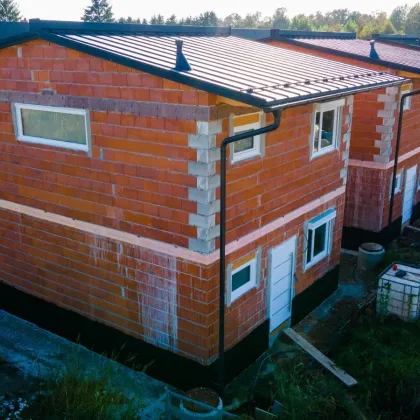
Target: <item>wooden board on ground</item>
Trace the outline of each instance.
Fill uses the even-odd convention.
[[[356,378],[355,379],[340,368],[331,360],[328,358],[311,344],[295,331],[291,327],[284,330],[285,334],[303,349],[322,365],[324,367],[344,383],[347,387],[351,387],[357,384]]]

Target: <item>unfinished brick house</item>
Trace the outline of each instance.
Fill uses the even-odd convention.
[[[353,99],[355,93],[401,85],[402,78],[233,37],[227,28],[203,28],[32,21],[22,39],[2,40],[0,52],[0,252],[1,305],[18,312],[20,296],[31,295],[77,313],[195,362],[193,366],[211,366],[218,357],[219,296],[220,144],[229,135],[270,125],[279,109],[283,109],[279,128],[263,135],[252,135],[230,146],[227,163],[227,248],[225,336],[226,356],[232,375],[268,346],[270,339],[282,325],[297,321],[333,291],[337,283]],[[157,364],[165,363],[156,350]]]
[[[382,42],[382,37],[378,37],[378,42],[356,39],[355,34],[272,30],[270,36],[262,41],[269,44],[349,64],[362,66],[375,71],[384,71],[407,78],[407,82],[399,87],[391,87],[373,92],[363,93],[355,97],[352,132],[352,141],[350,147],[343,239],[343,247],[356,249],[362,242],[373,241],[386,244],[400,233],[401,225],[417,219],[420,215],[419,171],[420,155],[420,99],[417,95],[407,98],[404,107],[403,124],[399,155],[391,223],[389,223],[391,187],[395,158],[399,112],[401,95],[420,88],[420,49],[388,41]]]

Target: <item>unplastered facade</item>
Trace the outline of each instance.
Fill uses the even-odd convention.
[[[419,189],[420,137],[420,125],[419,121],[420,99],[417,95],[407,99],[404,112],[397,171],[398,175],[392,219],[394,226],[389,226],[389,217],[392,179],[394,167],[401,94],[420,89],[419,75],[391,68],[384,65],[368,63],[354,58],[349,58],[312,48],[308,45],[299,45],[278,41],[269,41],[269,45],[275,45],[350,64],[359,65],[375,71],[385,71],[407,78],[407,82],[399,86],[357,94],[354,101],[352,135],[349,154],[344,227],[343,246],[356,248],[364,241],[372,240],[386,243],[398,233],[401,222],[406,223],[419,216],[418,204],[420,199]]]
[[[210,364],[218,355],[219,261],[218,246],[219,228],[220,142],[242,126],[271,124],[272,116],[211,94],[43,41],[35,40],[0,50],[0,280],[8,285],[205,365]],[[292,317],[297,297],[338,265],[342,230],[354,97],[348,96],[338,102],[335,115],[337,139],[333,146],[318,155],[312,151],[316,103],[284,110],[279,129],[258,139],[260,148],[253,157],[241,158],[242,151],[229,150],[227,196],[227,262],[228,268],[226,314],[226,349],[232,348],[255,329],[271,321],[270,308],[274,287],[270,281],[274,268],[271,251],[291,239],[295,241],[292,260],[295,272],[290,290]],[[79,146],[65,146],[32,139],[25,132],[32,123],[30,118],[48,109],[77,110],[84,120]],[[255,283],[246,291],[235,294],[235,270],[255,260]],[[310,241],[311,235],[322,238],[323,244]],[[313,308],[297,308],[302,313]],[[393,96],[387,91],[380,94]]]

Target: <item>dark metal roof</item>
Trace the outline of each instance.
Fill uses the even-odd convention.
[[[420,35],[410,35],[390,34],[372,34],[372,38],[378,41],[385,43],[393,44],[399,46],[413,46],[420,47]]]
[[[329,99],[369,89],[402,83],[404,79],[382,72],[374,71],[259,43],[230,36],[230,28],[202,28],[179,26],[170,26],[71,23],[61,22],[45,22],[37,20],[31,22],[31,31],[41,38],[79,51],[194,87],[267,110],[282,106],[290,106],[302,103]],[[176,60],[176,40],[183,40],[182,51],[192,69],[188,71],[175,70]]]
[[[416,73],[420,73],[420,51],[412,50],[398,45],[379,42],[375,42],[375,49],[379,56],[379,59],[370,58],[371,42],[367,40],[355,39],[336,39],[310,38],[290,39],[280,38],[277,40],[300,46],[304,46],[316,50],[333,54],[344,57],[353,58],[362,61],[376,64],[395,69]]]
[[[0,39],[2,39],[21,34],[29,31],[29,23],[27,22],[0,22]]]

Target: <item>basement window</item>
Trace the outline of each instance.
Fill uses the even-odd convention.
[[[341,110],[344,103],[344,99],[342,100],[314,105],[314,123],[313,123],[311,147],[312,157],[316,157],[332,151],[336,149],[339,142],[338,139],[340,134]]]
[[[395,188],[394,189],[394,194],[400,193],[402,191],[403,179],[403,170],[401,170],[396,176]],[[391,174],[391,177],[390,192],[392,188],[392,184],[393,174]]]
[[[403,94],[410,93],[412,90],[412,85],[410,84],[405,84],[401,86],[400,95],[400,101]],[[412,97],[410,96],[405,99],[403,107],[403,111],[409,110],[411,109]]]
[[[227,299],[228,306],[229,305],[243,295],[252,289],[257,287],[259,282],[260,260],[261,253],[259,249],[258,251],[246,259],[246,261],[238,264],[230,264],[228,267],[228,276]]]
[[[262,142],[261,135],[251,136],[241,140],[232,143],[231,148],[232,163],[255,157],[261,155]],[[233,119],[233,134],[237,134],[251,130],[261,128],[261,113],[254,113],[235,117]]]
[[[88,111],[79,109],[14,103],[15,117],[15,127],[17,139],[23,142],[46,145],[76,150],[89,151]]]
[[[304,260],[305,271],[323,259],[331,253],[332,242],[333,224],[334,220],[336,217],[336,212],[333,208],[324,213],[307,222],[305,239],[306,241]]]

